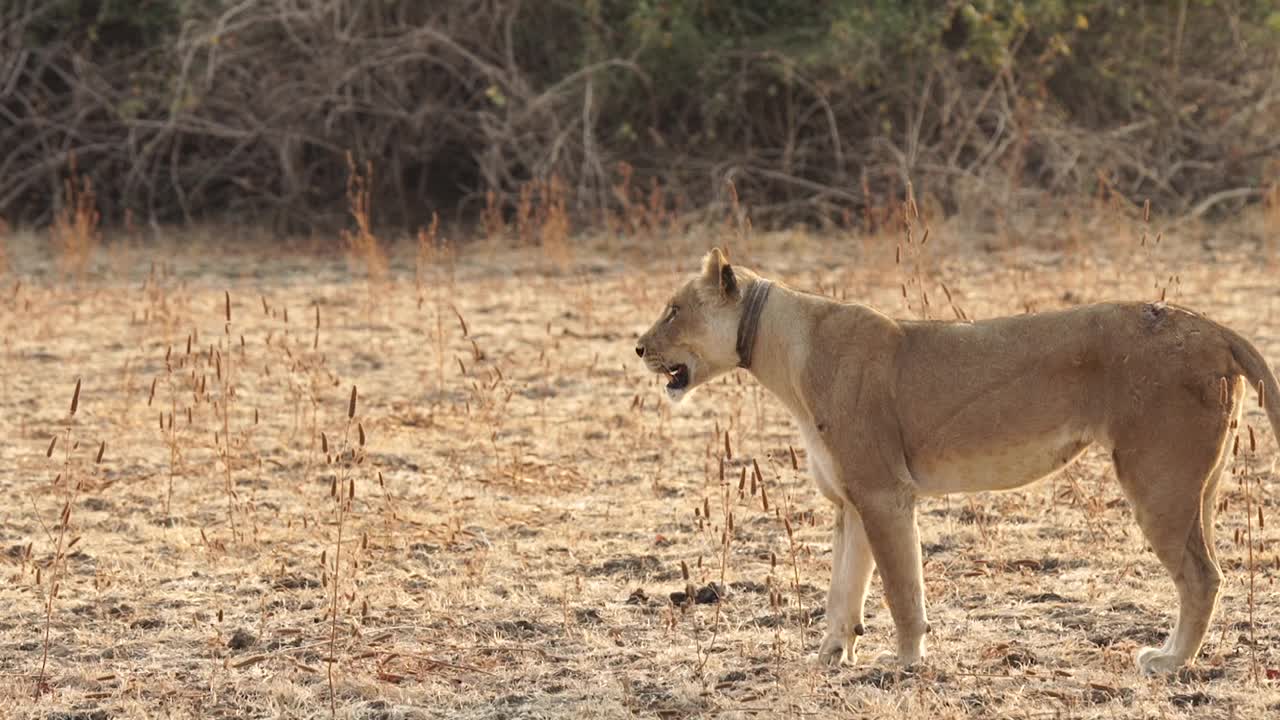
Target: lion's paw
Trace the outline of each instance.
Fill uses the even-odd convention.
[[[1142,673],[1147,675],[1166,674],[1175,672],[1183,665],[1183,661],[1175,655],[1164,648],[1145,647],[1138,652],[1136,658],[1137,667]]]
[[[922,654],[905,658],[898,654],[886,651],[877,654],[871,664],[876,667],[898,670],[906,670],[922,666],[925,661],[925,656]]]
[[[839,667],[851,659],[845,643],[835,636],[828,634],[823,640],[817,653],[813,658],[814,664],[825,667]]]

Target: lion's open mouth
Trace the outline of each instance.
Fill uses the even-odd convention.
[[[689,370],[687,366],[683,364],[679,364],[665,368],[665,370],[670,379],[666,386],[670,390],[680,390],[685,388],[689,385],[690,377]]]

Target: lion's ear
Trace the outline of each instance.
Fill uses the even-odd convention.
[[[710,286],[718,288],[723,297],[734,297],[738,291],[738,283],[733,269],[723,252],[718,247],[714,247],[704,258],[702,272],[704,281]]]

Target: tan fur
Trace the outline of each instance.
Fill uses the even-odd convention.
[[[1100,304],[1056,312],[963,323],[899,321],[859,304],[841,303],[776,285],[763,309],[750,372],[789,409],[799,424],[817,486],[836,505],[832,582],[827,605],[828,631],[817,653],[824,663],[841,663],[855,648],[871,573],[879,567],[898,638],[898,661],[906,665],[922,659],[927,625],[915,504],[920,496],[1017,488],[1059,470],[1095,442],[1110,450],[1118,478],[1144,534],[1177,586],[1181,612],[1165,646],[1140,650],[1136,663],[1143,672],[1170,672],[1196,657],[1214,609],[1221,577],[1212,541],[1215,494],[1244,395],[1244,383],[1265,385],[1272,428],[1280,435],[1280,387],[1259,352],[1238,334],[1188,310],[1165,304]],[[743,290],[759,279],[752,271],[731,267],[717,249],[705,258],[703,271],[673,295],[674,317],[665,314],[640,340],[638,349],[655,373],[680,362],[690,368],[689,387],[672,398],[736,367],[735,341]]]

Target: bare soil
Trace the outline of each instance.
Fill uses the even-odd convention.
[[[717,236],[711,233],[649,243],[580,242],[568,258],[478,242],[419,269],[406,249],[393,252],[390,275],[373,282],[337,252],[267,251],[206,236],[103,247],[86,279],[61,277],[42,236],[8,237],[9,274],[0,279],[0,569],[0,715],[16,718],[225,718],[790,717],[963,718],[1263,717],[1280,715],[1280,593],[1277,589],[1275,439],[1252,403],[1245,420],[1257,430],[1258,452],[1243,448],[1223,486],[1218,542],[1227,579],[1210,637],[1196,665],[1173,678],[1141,678],[1132,664],[1138,646],[1162,643],[1176,607],[1172,583],[1142,540],[1103,453],[1093,450],[1066,472],[1022,491],[928,500],[920,510],[932,631],[928,662],[908,673],[875,661],[894,641],[876,581],[858,663],[835,671],[813,667],[830,569],[830,510],[807,478],[795,428],[782,408],[741,370],[671,408],[633,353],[633,342]],[[1275,248],[1229,228],[1172,232],[1158,245],[1135,228],[1084,224],[1034,243],[941,228],[910,262],[894,263],[896,238],[776,233],[737,241],[732,256],[793,285],[871,304],[901,317],[953,317],[941,283],[969,318],[1032,311],[1100,300],[1169,298],[1237,328],[1280,365],[1280,285]],[[77,377],[83,381],[75,415],[68,414]]]

